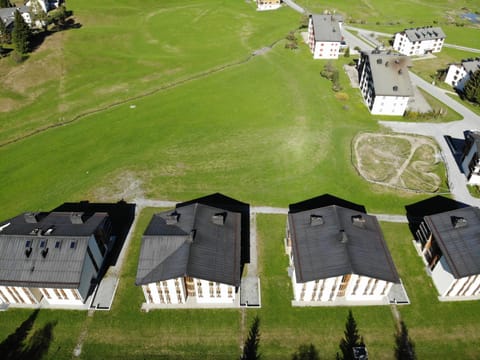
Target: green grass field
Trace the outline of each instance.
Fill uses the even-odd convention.
[[[358,89],[351,89],[346,75],[340,70],[340,81],[346,96],[336,98],[330,83],[319,75],[325,61],[314,61],[303,42],[297,51],[285,50],[283,38],[300,24],[300,15],[287,8],[272,12],[255,12],[253,3],[215,0],[145,0],[140,7],[127,0],[92,2],[72,0],[66,4],[82,27],[50,36],[24,64],[14,65],[7,59],[0,59],[0,145],[61,122],[79,119],[68,125],[56,127],[0,148],[0,220],[25,211],[50,209],[66,201],[131,199],[136,195],[159,199],[186,200],[218,191],[253,205],[283,206],[327,192],[365,206],[369,212],[404,213],[404,206],[427,197],[390,190],[361,180],[352,165],[351,141],[359,131],[378,131],[377,117],[371,117],[363,103]],[[157,311],[141,314],[142,291],[133,285],[141,235],[153,211],[149,209],[141,217],[112,311],[88,317],[85,312],[40,310],[34,329],[56,322],[47,358],[68,360],[83,329],[88,329],[81,358],[235,358],[255,313],[261,317],[262,351],[268,359],[288,358],[301,343],[314,342],[325,358],[334,357],[347,314],[347,308],[291,309],[291,292],[282,245],[285,218],[281,216],[259,216],[260,253],[262,262],[263,309],[248,311],[244,326],[241,310],[211,311]],[[477,303],[439,304],[411,244],[407,226],[385,224],[386,237],[413,304],[400,309],[424,359],[432,354],[441,358],[441,350],[462,358],[475,358],[478,329]],[[373,358],[392,358],[394,322],[389,307],[354,308],[354,313]],[[7,338],[32,312],[28,310],[11,310],[0,314],[0,340]],[[252,51],[277,43],[263,55],[250,57]],[[139,182],[140,192],[128,193],[128,185]],[[338,68],[351,60],[343,58],[336,62]],[[351,6],[352,16],[358,16],[357,7]],[[468,332],[459,331],[464,323]]]

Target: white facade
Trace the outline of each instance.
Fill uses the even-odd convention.
[[[410,92],[405,90],[406,86],[411,88],[411,84],[405,85],[409,79],[400,79],[407,76],[408,69],[399,70],[397,74],[392,75],[396,70],[388,70],[386,66],[380,73],[377,69],[377,77],[375,80],[373,74],[372,67],[389,63],[388,57],[386,54],[386,60],[371,65],[369,55],[362,55],[359,64],[359,87],[367,107],[372,115],[403,116],[407,108],[410,97]],[[394,67],[395,60],[391,58],[389,67]],[[383,83],[391,81],[388,85]],[[403,84],[401,87],[397,84]]]
[[[333,41],[321,40],[315,39],[314,22],[312,15],[309,19],[308,32],[308,45],[313,55],[313,59],[338,59],[340,51],[341,45],[341,41]]]
[[[411,40],[406,32],[395,33],[393,48],[399,52],[404,55],[410,56],[419,55],[423,55],[427,53],[433,53],[440,52],[444,43],[445,38],[439,38],[429,39],[431,38],[423,39],[421,37],[416,40]]]
[[[463,90],[464,87],[469,78],[469,75],[463,66],[459,64],[451,64],[448,69],[448,71],[445,79],[445,83],[449,84],[451,86],[460,90]]]
[[[431,274],[432,275],[432,279],[439,293],[440,297],[446,298],[453,297],[459,297],[461,296],[466,297],[480,295],[480,275],[475,275],[464,277],[457,279],[453,276],[449,267],[443,256],[435,266]]]
[[[183,277],[178,278],[142,285],[142,288],[147,304],[184,304],[190,296],[196,303],[203,304],[233,304],[235,301],[235,287],[230,285],[200,279],[188,278],[188,285]]]
[[[468,184],[473,185],[480,185],[480,163],[478,143],[479,140],[477,139],[478,135],[471,135],[466,137],[467,143],[464,154],[461,161],[461,167],[468,180]]]
[[[291,277],[294,296],[294,301],[301,302],[335,302],[336,298],[354,302],[369,302],[376,301],[381,302],[388,295],[393,283],[382,280],[355,274],[346,274],[342,276],[333,277],[302,283],[297,283],[292,256],[290,256],[290,263],[293,269]],[[287,253],[291,250],[287,249]]]
[[[257,0],[257,9],[258,11],[273,10],[277,9],[281,7],[281,1],[279,0]]]

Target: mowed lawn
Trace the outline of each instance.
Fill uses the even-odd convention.
[[[66,201],[89,199],[93,201],[133,199],[135,195],[124,191],[130,182],[139,182],[142,196],[159,199],[184,200],[218,191],[252,204],[282,206],[327,192],[364,205],[371,212],[404,213],[404,206],[427,196],[399,192],[368,184],[357,175],[351,163],[351,139],[360,131],[380,130],[363,104],[358,89],[351,89],[342,70],[340,74],[347,100],[337,100],[329,82],[318,75],[326,62],[312,60],[304,43],[298,51],[285,50],[283,40],[266,53],[247,60],[252,51],[274,43],[299,25],[299,15],[286,8],[275,12],[257,13],[252,3],[212,1],[143,1],[141,8],[128,1],[103,1],[98,4],[76,0],[67,3],[83,27],[47,38],[45,53],[36,53],[19,69],[0,62],[0,75],[8,77],[11,88],[1,87],[0,98],[15,109],[0,114],[1,142],[98,108],[153,91],[147,96],[0,148],[0,220],[28,210],[48,210]],[[236,358],[254,313],[261,315],[262,351],[270,358],[288,358],[298,344],[313,341],[327,358],[334,356],[343,328],[348,309],[291,309],[291,288],[286,272],[287,261],[282,248],[285,216],[259,216],[259,229],[262,269],[263,309],[248,312],[244,327],[240,310],[210,311],[157,311],[141,314],[142,292],[133,285],[140,239],[153,210],[147,210],[140,221],[112,311],[88,317],[85,312],[41,310],[33,327],[38,330],[50,322],[54,325],[48,359],[69,359],[83,328],[87,330],[81,358]],[[405,283],[414,289],[419,303],[399,309],[413,333],[418,335],[419,354],[430,355],[442,349],[473,359],[478,319],[477,303],[437,304],[434,289],[421,286],[429,283],[409,242],[410,238],[406,225],[385,225],[387,239],[398,239],[407,243],[393,254]],[[354,308],[354,314],[374,358],[391,358],[394,322],[389,307]],[[0,339],[6,339],[32,312],[15,309],[0,314]],[[33,63],[39,70],[46,60],[54,67],[49,72],[21,72]],[[28,75],[35,73],[35,85],[29,86]],[[468,333],[458,331],[464,322]],[[401,272],[411,273],[411,283]],[[21,78],[24,86],[12,83]],[[349,60],[340,59],[338,67]],[[59,43],[63,51],[55,52]]]

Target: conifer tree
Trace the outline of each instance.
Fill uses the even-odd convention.
[[[6,8],[11,7],[11,4],[9,0],[0,0],[0,8]]]
[[[353,360],[353,348],[358,346],[362,344],[362,340],[359,334],[356,322],[354,318],[351,310],[350,309],[348,315],[344,333],[344,338],[342,338],[339,345],[342,355],[341,359],[346,360]],[[337,353],[337,358],[341,358],[338,355]]]
[[[260,334],[259,333],[259,325],[260,321],[257,315],[251,326],[248,337],[245,342],[242,355],[239,360],[260,360],[260,355],[258,351],[259,339]]]
[[[18,53],[23,55],[29,52],[30,48],[30,42],[31,32],[29,27],[26,23],[21,15],[18,10],[16,12],[15,10],[14,26],[12,34],[12,41],[15,49]]]
[[[464,94],[467,99],[472,102],[475,102],[480,104],[480,70],[476,70],[470,77],[465,84],[464,89]]]
[[[0,45],[4,44],[9,42],[9,35],[7,32],[7,30],[5,24],[1,18],[0,19]]]
[[[395,351],[395,359],[400,360],[416,360],[415,347],[413,342],[408,335],[408,331],[407,327],[402,320],[400,324],[400,329],[395,335],[395,340],[396,344]]]

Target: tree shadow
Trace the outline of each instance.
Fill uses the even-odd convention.
[[[29,334],[38,315],[39,311],[37,308],[19,327],[2,342],[0,344],[0,358],[4,360],[37,359],[41,359],[47,352],[53,337],[53,330],[57,323],[57,321],[49,322],[41,328],[36,330],[30,337]]]
[[[9,335],[4,341],[0,343],[0,359],[19,359],[21,354],[22,354],[23,344],[29,333],[35,321],[39,311],[40,310],[36,309],[15,331],[15,332]]]

